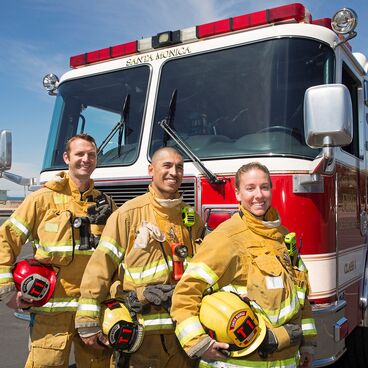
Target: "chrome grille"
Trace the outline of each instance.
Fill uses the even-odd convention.
[[[134,198],[147,192],[147,188],[151,181],[126,181],[124,182],[116,182],[102,183],[96,182],[95,185],[98,189],[110,196],[111,196],[117,205],[119,207],[127,201]],[[195,207],[195,200],[196,196],[195,189],[195,184],[194,180],[190,180],[186,179],[182,184],[179,191],[183,193],[183,198],[186,203],[194,207]]]

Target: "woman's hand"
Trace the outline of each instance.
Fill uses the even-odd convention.
[[[229,355],[228,351],[226,350],[229,348],[229,344],[225,343],[221,343],[216,341],[215,342],[211,344],[207,350],[202,354],[202,358],[204,358],[208,360],[222,360],[226,359]]]

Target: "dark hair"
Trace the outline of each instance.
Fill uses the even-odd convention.
[[[169,152],[177,155],[181,157],[182,161],[183,160],[183,156],[182,155],[178,150],[173,147],[169,147],[171,146],[167,147],[162,147],[158,149],[154,152],[151,159],[152,164],[160,154],[162,152]]]
[[[67,142],[66,144],[65,151],[69,157],[70,149],[70,147],[71,143],[77,139],[81,139],[89,142],[93,144],[96,148],[97,151],[97,145],[94,138],[91,136],[85,133],[81,133],[71,137]]]
[[[272,189],[272,184],[271,177],[270,173],[267,167],[258,162],[251,162],[240,167],[236,173],[235,178],[235,188],[239,190],[240,182],[241,175],[254,169],[257,169],[262,171],[267,175],[269,180],[270,186]]]

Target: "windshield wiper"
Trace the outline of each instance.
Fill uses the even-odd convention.
[[[172,128],[172,124],[174,120],[175,116],[176,108],[177,93],[177,89],[176,88],[173,92],[169,105],[169,108],[168,113],[165,119],[163,120],[168,127]],[[170,136],[166,129],[165,129],[161,126],[161,122],[159,122],[160,127],[164,130],[163,141],[163,145],[166,147]]]
[[[83,114],[80,114],[79,117],[80,118],[82,122],[81,123],[81,128],[79,133],[81,134],[85,132],[84,131],[86,120]]]
[[[217,178],[215,174],[210,171],[193,152],[189,146],[185,143],[175,131],[172,127],[176,109],[177,90],[175,89],[172,95],[169,106],[169,110],[167,115],[162,121],[158,122],[159,126],[164,130],[165,134],[163,141],[165,147],[167,145],[168,137],[169,135],[174,141],[184,152],[192,161],[198,168],[203,175],[207,177],[209,181],[213,184],[225,184],[227,180]]]
[[[122,139],[124,127],[126,124],[128,120],[130,108],[130,94],[127,94],[125,98],[121,114],[121,118],[120,120],[113,128],[106,137],[98,148],[97,153],[98,155],[102,153],[103,150],[117,131],[119,132],[118,139],[118,157],[120,156],[121,150]]]

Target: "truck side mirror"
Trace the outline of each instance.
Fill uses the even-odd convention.
[[[349,91],[345,85],[339,84],[330,84],[328,85],[322,85],[311,87],[306,90],[304,100],[304,127],[306,143],[312,148],[325,148],[345,146],[351,143],[353,136],[353,121],[351,97]]]
[[[12,158],[12,136],[10,131],[8,130],[1,130],[0,133],[0,172],[2,172],[10,169],[11,168]]]

